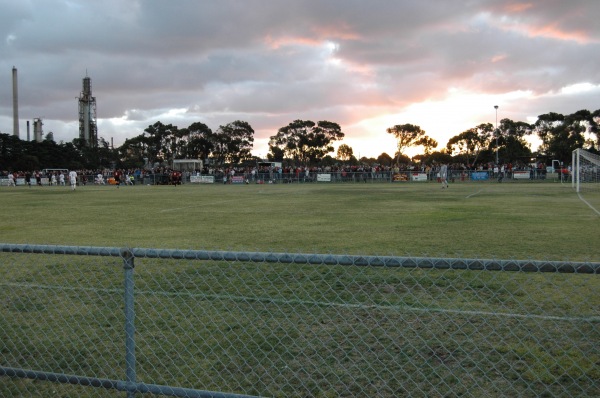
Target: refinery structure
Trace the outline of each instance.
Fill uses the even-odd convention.
[[[78,98],[79,120],[79,138],[84,141],[86,146],[96,148],[98,142],[97,129],[96,106],[96,98],[92,95],[91,78],[86,75],[83,79],[83,88]],[[13,66],[12,71],[12,88],[13,110],[13,135],[20,138],[19,125],[19,112],[17,68]],[[33,119],[33,137],[35,141],[40,142],[43,140],[43,134],[42,127],[43,125],[42,118],[38,117]],[[30,123],[28,119],[27,124],[27,141],[30,141]]]
[[[78,99],[79,109],[79,138],[83,140],[88,147],[97,147],[97,130],[96,107],[96,99],[92,95],[91,78],[87,76],[83,80],[83,89]]]

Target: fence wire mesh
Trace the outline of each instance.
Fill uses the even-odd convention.
[[[123,391],[85,379],[123,381],[128,373],[126,356],[124,259],[120,249],[46,248],[19,250],[5,246],[0,254],[0,352],[0,396],[116,397],[142,395],[217,396],[232,394],[281,397],[428,396],[600,396],[600,268],[598,263],[544,263],[512,261],[392,258],[134,249],[135,375],[137,383],[172,389]],[[77,376],[67,384],[33,379],[41,377],[14,377],[17,369]],[[215,390],[223,395],[202,395]]]

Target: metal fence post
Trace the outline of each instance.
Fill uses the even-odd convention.
[[[133,276],[134,262],[134,257],[131,249],[123,249],[121,253],[124,263],[124,301],[125,313],[126,353],[125,357],[126,361],[126,382],[132,387],[136,381],[136,369],[135,346],[135,331],[134,288],[134,280]],[[127,398],[133,398],[135,395],[135,390],[127,389]]]

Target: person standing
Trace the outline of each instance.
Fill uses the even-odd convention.
[[[117,188],[121,187],[120,186],[121,173],[119,169],[116,169],[114,172],[113,177],[115,181]]]
[[[442,185],[442,189],[447,188],[448,188],[448,184],[447,180],[448,176],[448,169],[446,164],[445,163],[441,165],[440,170],[440,180]]]
[[[59,175],[59,183],[61,186],[65,186],[65,176],[62,171],[61,171]]]
[[[14,187],[16,186],[15,183],[14,173],[10,172],[8,174],[8,186],[11,187],[11,186]]]
[[[72,189],[73,191],[76,189],[77,177],[77,173],[75,170],[71,170],[69,173],[69,179],[71,187],[71,191]]]

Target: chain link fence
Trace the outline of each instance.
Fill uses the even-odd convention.
[[[0,244],[0,397],[107,397],[160,396],[205,397],[267,396],[279,397],[432,396],[600,396],[600,263],[369,256],[103,248]]]

